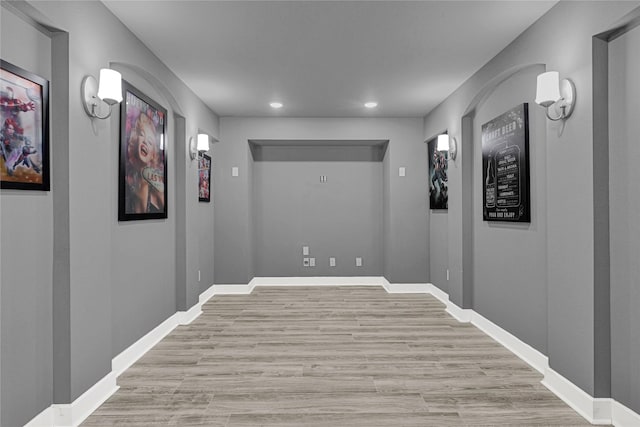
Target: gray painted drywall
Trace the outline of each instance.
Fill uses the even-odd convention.
[[[381,162],[318,162],[262,161],[253,163],[253,202],[255,275],[259,277],[296,276],[381,276],[383,268],[382,227],[383,204],[382,193],[383,176]],[[315,258],[316,265],[312,267],[303,267],[302,246],[309,246],[310,256]],[[363,257],[362,267],[355,267],[355,257]],[[336,257],[336,267],[329,267],[329,257]],[[326,182],[320,182],[321,174],[327,177]],[[288,150],[296,151],[301,147],[292,147]]]
[[[54,184],[50,192],[10,190],[0,190],[0,219],[2,268],[0,274],[0,305],[2,348],[0,371],[2,393],[0,405],[2,409],[0,425],[7,426],[23,425],[34,415],[49,406],[52,400],[53,380],[52,324],[53,214],[53,199]],[[3,6],[0,11],[0,34],[2,59],[51,80],[51,38],[17,16]]]
[[[390,201],[391,167],[391,159],[392,155],[388,148],[388,142],[387,145],[387,149],[383,158],[383,190],[382,188],[383,206],[383,274],[386,278],[390,277],[391,267],[391,254],[389,242],[391,241],[391,207],[389,201]]]
[[[463,271],[465,244],[468,225],[464,227],[464,196],[470,192],[462,191],[464,174],[462,166],[469,147],[465,145],[470,139],[462,138],[462,117],[477,95],[498,76],[530,64],[545,64],[547,69],[559,71],[561,76],[571,78],[577,87],[577,104],[572,116],[561,130],[561,123],[546,122],[546,144],[548,148],[546,156],[547,208],[547,264],[546,273],[547,295],[547,354],[552,368],[593,396],[595,388],[594,262],[593,195],[593,169],[591,85],[591,37],[607,29],[639,4],[638,2],[561,2],[552,9],[471,77],[446,100],[425,118],[424,131],[425,140],[445,128],[463,144],[454,165],[449,167],[449,262],[451,269],[449,288],[453,302],[463,302],[469,289],[464,286]],[[489,295],[485,297],[500,299],[502,295]],[[512,328],[510,324],[499,324],[506,329]]]
[[[640,252],[640,230],[637,219],[640,208],[640,194],[637,187],[640,177],[638,166],[640,159],[640,146],[637,139],[640,134],[640,106],[639,101],[640,85],[637,78],[640,73],[640,27],[636,27],[621,37],[609,43],[609,101],[610,115],[609,165],[611,264],[611,303],[612,397],[640,414],[640,327],[640,278],[640,266],[637,256]]]
[[[473,308],[485,317],[504,328],[545,355],[547,351],[547,340],[546,239],[546,164],[545,118],[543,110],[534,104],[536,76],[545,69],[542,65],[522,70],[500,84],[482,104],[478,106],[474,119],[473,140],[473,257]],[[531,222],[527,224],[483,221],[482,206],[482,157],[481,126],[485,123],[523,102],[529,103],[529,163]]]
[[[212,173],[210,184],[210,203],[199,202],[197,162],[193,161],[190,166],[195,169],[195,177],[188,175],[185,192],[189,194],[190,212],[196,212],[196,217],[187,220],[196,222],[188,227],[191,238],[197,242],[197,246],[191,245],[191,250],[197,249],[197,254],[190,253],[188,259],[193,260],[190,273],[197,283],[198,277],[198,271],[200,271],[200,278],[199,287],[190,287],[188,308],[198,301],[199,295],[214,284],[214,271],[215,267],[214,252],[214,225],[215,213],[214,196],[216,184]],[[207,153],[212,159],[212,166],[216,154],[215,150],[218,143],[210,141],[210,149]],[[214,128],[202,127],[198,131],[213,135]],[[215,136],[217,141],[217,130]]]
[[[302,146],[298,145],[282,146],[264,146],[253,144],[249,144],[254,162],[270,161],[293,162],[319,161],[330,162],[380,162],[383,160],[387,145],[357,146],[348,145],[348,141],[344,146],[326,145],[306,145]]]
[[[64,28],[70,36],[62,32],[54,34],[55,58],[24,66],[34,70],[53,62],[55,70],[38,73],[58,76],[55,112],[58,120],[52,127],[53,188],[51,193],[2,192],[2,243],[13,241],[10,253],[3,248],[2,301],[10,301],[15,308],[2,309],[2,351],[6,353],[8,340],[20,330],[20,345],[9,347],[14,354],[2,355],[2,389],[11,386],[12,394],[2,393],[2,425],[20,425],[34,417],[50,403],[70,403],[110,371],[113,357],[175,312],[177,287],[183,286],[186,310],[196,302],[205,282],[213,283],[212,206],[197,205],[197,163],[188,160],[185,140],[202,129],[217,138],[218,118],[193,93],[99,2],[18,2],[9,4],[28,18],[48,28]],[[117,113],[106,121],[89,120],[80,102],[80,82],[86,74],[97,75],[99,68],[110,66],[122,72],[123,76],[169,110],[168,142],[169,218],[164,220],[118,223],[117,218],[117,190],[119,121]],[[184,277],[176,277],[177,192],[185,192],[183,227],[186,237],[183,259]],[[13,27],[3,21],[2,53],[7,60],[12,50],[43,59],[37,47],[24,49],[31,35],[15,45],[15,36],[3,35]],[[13,226],[26,218],[34,225],[30,228],[22,227],[20,236],[11,237]],[[171,119],[176,115],[186,117],[183,129],[177,132]],[[3,18],[16,23],[18,18],[6,14],[3,1]],[[35,252],[38,259],[37,265],[25,264]],[[20,262],[5,257],[25,254]],[[15,404],[8,404],[6,399],[23,399]],[[201,283],[197,279],[198,268],[203,271]],[[177,168],[176,161],[186,162],[185,167]],[[53,364],[53,392],[51,388],[51,368]],[[21,318],[28,313],[30,317],[27,323]],[[66,178],[59,168],[68,169]],[[21,270],[15,273],[9,263]],[[38,213],[45,217],[29,218]]]
[[[430,234],[429,243],[429,252],[430,274],[429,282],[445,292],[449,294],[447,271],[449,269],[448,252],[448,210],[429,210],[429,230]],[[437,136],[433,135],[426,140],[424,149],[428,152],[428,143],[433,140]],[[448,161],[448,167],[451,167],[452,161]]]
[[[216,206],[215,235],[215,284],[245,284],[252,279],[254,266],[252,246],[253,234],[253,197],[252,160],[248,141],[265,139],[370,140],[390,140],[383,164],[383,221],[385,278],[394,283],[425,283],[428,279],[428,220],[427,199],[425,183],[427,178],[427,160],[421,133],[422,119],[415,118],[403,119],[388,118],[382,119],[343,118],[339,119],[317,118],[230,118],[220,119],[220,142],[216,144],[214,175],[217,187],[213,198]],[[232,166],[239,166],[239,177],[231,177]],[[406,167],[406,177],[398,177],[399,166]]]

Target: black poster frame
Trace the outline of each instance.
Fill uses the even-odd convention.
[[[493,221],[527,223],[531,222],[529,155],[529,126],[528,103],[523,103],[482,125],[481,137],[482,141],[482,167],[483,221]]]

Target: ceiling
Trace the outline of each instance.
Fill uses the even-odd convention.
[[[140,1],[103,0],[104,4],[190,88],[219,116],[356,117],[422,117],[440,103],[467,79],[556,3],[552,1],[246,1],[144,0]],[[268,107],[271,101],[281,101],[285,106],[277,111]],[[362,105],[368,101],[378,101],[378,108],[368,110]]]

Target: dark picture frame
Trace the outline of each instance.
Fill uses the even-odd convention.
[[[522,103],[481,126],[482,150],[483,220],[488,221],[517,222],[531,222],[529,160],[529,128],[528,103]]]
[[[427,142],[428,160],[429,197],[431,210],[448,210],[448,152],[437,151],[437,136]]]
[[[168,187],[167,174],[167,110],[123,79],[123,101],[121,105],[120,140],[119,187],[118,220],[125,221],[167,218]]]
[[[49,81],[42,77],[3,60],[0,60],[0,188],[7,189],[50,191],[49,113]]]
[[[198,164],[198,179],[199,183],[198,187],[199,201],[202,202],[210,202],[211,190],[210,181],[211,183],[211,157],[208,155],[203,153],[199,155]]]

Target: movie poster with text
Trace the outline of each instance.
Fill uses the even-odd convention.
[[[529,140],[528,103],[523,103],[488,122],[482,125],[482,146],[483,220],[488,221],[521,222],[530,222],[529,161]]]

